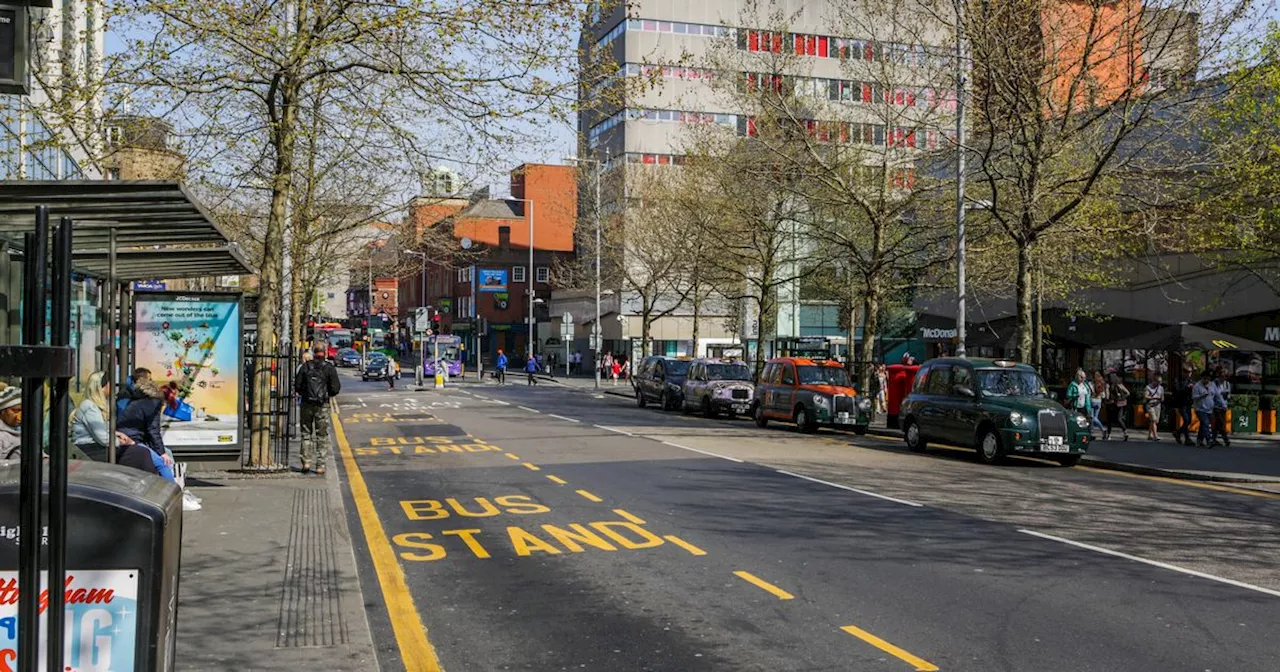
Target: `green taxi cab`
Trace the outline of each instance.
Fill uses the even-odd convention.
[[[941,358],[925,362],[918,371],[911,391],[902,404],[900,413],[905,440],[909,449],[922,453],[930,442],[975,447],[979,461],[996,464],[1009,454],[1033,455],[1054,460],[1065,466],[1075,466],[1086,451],[1090,439],[1089,420],[1065,408],[1049,395],[1042,379],[1032,367],[1007,360],[960,358]]]

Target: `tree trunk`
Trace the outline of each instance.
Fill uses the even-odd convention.
[[[303,331],[301,322],[303,286],[302,277],[302,267],[300,263],[305,257],[300,241],[301,237],[295,227],[295,238],[291,253],[293,265],[291,269],[289,282],[290,302],[290,336],[289,341],[296,352],[301,345]]]
[[[860,346],[859,363],[861,367],[859,374],[859,390],[865,393],[870,390],[871,370],[870,364],[874,359],[875,345],[879,327],[878,316],[881,301],[882,285],[880,278],[874,274],[868,281],[864,302],[863,341]]]
[[[276,120],[270,130],[272,148],[275,154],[271,187],[271,204],[263,244],[262,266],[260,272],[257,348],[258,355],[273,354],[278,347],[279,287],[283,270],[283,233],[287,202],[291,187],[297,114],[296,103],[296,87],[291,78],[286,77],[278,99],[268,103],[275,108],[273,116]],[[254,391],[250,420],[250,440],[249,467],[276,467],[270,450],[272,421],[269,415],[271,398],[271,359],[258,356],[255,360],[253,381]]]
[[[701,356],[699,352],[700,323],[702,303],[702,299],[699,294],[699,287],[695,283],[692,293],[693,324],[692,327],[692,349],[691,356],[696,357]]]
[[[1044,333],[1043,310],[1043,268],[1037,268],[1035,275],[1037,282],[1034,301],[1033,337],[1032,363],[1041,368],[1041,373],[1043,377],[1043,337]]]
[[[1016,295],[1017,317],[1017,359],[1022,362],[1030,362],[1033,349],[1033,317],[1032,300],[1033,290],[1031,260],[1031,247],[1034,241],[1015,241],[1018,246],[1017,263]]]
[[[643,296],[642,301],[643,306],[642,311],[641,357],[647,357],[649,353],[650,330],[651,330],[653,307],[652,303]]]

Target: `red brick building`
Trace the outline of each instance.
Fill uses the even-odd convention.
[[[467,201],[462,199],[422,199],[411,208],[410,219],[417,231],[448,225],[456,247],[452,258],[428,260],[425,276],[421,270],[400,276],[399,314],[408,317],[422,304],[441,311],[440,333],[463,335],[470,361],[474,361],[476,347],[484,358],[491,361],[499,348],[512,355],[528,352],[529,289],[533,288],[535,325],[541,325],[536,350],[542,352],[550,329],[546,307],[553,288],[552,275],[556,262],[574,255],[574,234],[577,218],[577,173],[574,167],[525,163],[511,172],[511,198]],[[533,264],[530,268],[530,224],[532,228]]]

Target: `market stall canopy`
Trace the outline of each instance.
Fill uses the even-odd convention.
[[[0,235],[9,239],[12,246],[20,246],[21,234],[32,230],[36,205],[47,205],[51,223],[68,216],[75,222],[73,260],[77,269],[104,278],[108,271],[110,230],[116,231],[117,279],[122,280],[252,274],[243,256],[207,212],[178,181],[40,181],[0,181]]]
[[[1210,329],[1182,323],[1097,346],[1101,350],[1177,351],[1239,351],[1261,353],[1272,353],[1278,351],[1276,347]]]

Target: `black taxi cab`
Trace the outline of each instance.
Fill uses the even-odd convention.
[[[864,434],[869,424],[872,409],[870,399],[865,397],[859,398],[845,369],[838,362],[792,357],[770,359],[758,381],[751,411],[757,425],[764,428],[771,419],[794,423],[801,431],[814,432],[821,426],[852,429],[859,434]]]
[[[1029,454],[1052,459],[1065,466],[1075,466],[1086,451],[1090,436],[1088,419],[1067,410],[1049,395],[1042,379],[1032,367],[1007,360],[960,358],[941,358],[925,362],[918,371],[911,391],[902,404],[900,413],[906,443],[911,451],[924,451],[929,441],[974,447],[979,461],[996,464],[1009,454]]]

